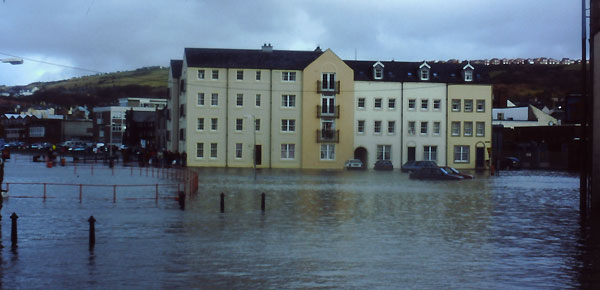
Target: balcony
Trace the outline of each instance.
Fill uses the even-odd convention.
[[[339,143],[339,130],[317,130],[317,143]]]
[[[322,94],[327,94],[332,95],[341,93],[340,92],[340,81],[337,81],[333,82],[333,86],[332,88],[331,83],[327,82],[323,83],[321,80],[317,81],[317,93]]]
[[[324,108],[320,105],[317,105],[317,118],[339,118],[339,113],[340,109],[339,106],[334,106],[333,108],[333,112],[330,111],[332,110],[327,110],[330,108],[325,108],[325,110],[322,109]]]

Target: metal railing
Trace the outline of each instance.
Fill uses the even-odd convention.
[[[339,143],[339,130],[317,130],[317,143]]]

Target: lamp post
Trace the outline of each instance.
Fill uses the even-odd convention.
[[[253,131],[253,162],[254,176],[254,180],[256,180],[256,119],[255,115],[244,115],[244,118],[249,119],[251,118],[252,120],[251,126],[250,127]]]

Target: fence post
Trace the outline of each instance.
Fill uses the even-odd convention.
[[[79,198],[81,204],[82,202],[82,184],[79,184]]]
[[[264,191],[261,195],[261,209],[264,213],[265,209],[265,195]]]
[[[77,165],[74,161],[74,176],[78,175],[77,174]]]
[[[220,209],[221,213],[224,213],[225,211],[225,204],[224,197],[225,199],[224,193],[221,193],[220,196]]]
[[[113,185],[113,203],[116,203],[116,189],[117,185]]]
[[[11,226],[11,246],[14,248],[18,247],[17,246],[18,235],[17,230],[17,221],[18,217],[14,211],[10,217],[12,221]]]
[[[94,171],[93,164],[91,166],[91,175],[93,176]]]
[[[6,193],[7,192],[9,192],[10,188],[10,183],[6,183],[7,185]],[[7,197],[8,199],[8,194]]]
[[[156,184],[156,185],[156,194],[155,199],[157,204],[158,202],[159,197],[158,184]]]
[[[47,184],[45,183],[43,183],[43,198],[44,202],[46,199],[47,189],[46,191]]]
[[[92,216],[90,216],[89,220],[88,218],[89,226],[89,249],[92,250],[93,250],[95,243],[95,224],[94,224],[96,221],[94,217]]]

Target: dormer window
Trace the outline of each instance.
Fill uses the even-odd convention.
[[[380,62],[379,61],[373,65],[373,71],[374,79],[379,80],[383,79],[384,73],[384,65]]]
[[[419,70],[420,80],[429,80],[429,76],[431,67],[425,62],[422,62],[424,63],[420,65]]]
[[[473,74],[474,68],[471,64],[470,66],[470,62],[467,62],[467,66],[466,64],[463,68],[463,79],[465,82],[469,82],[473,81]]]

